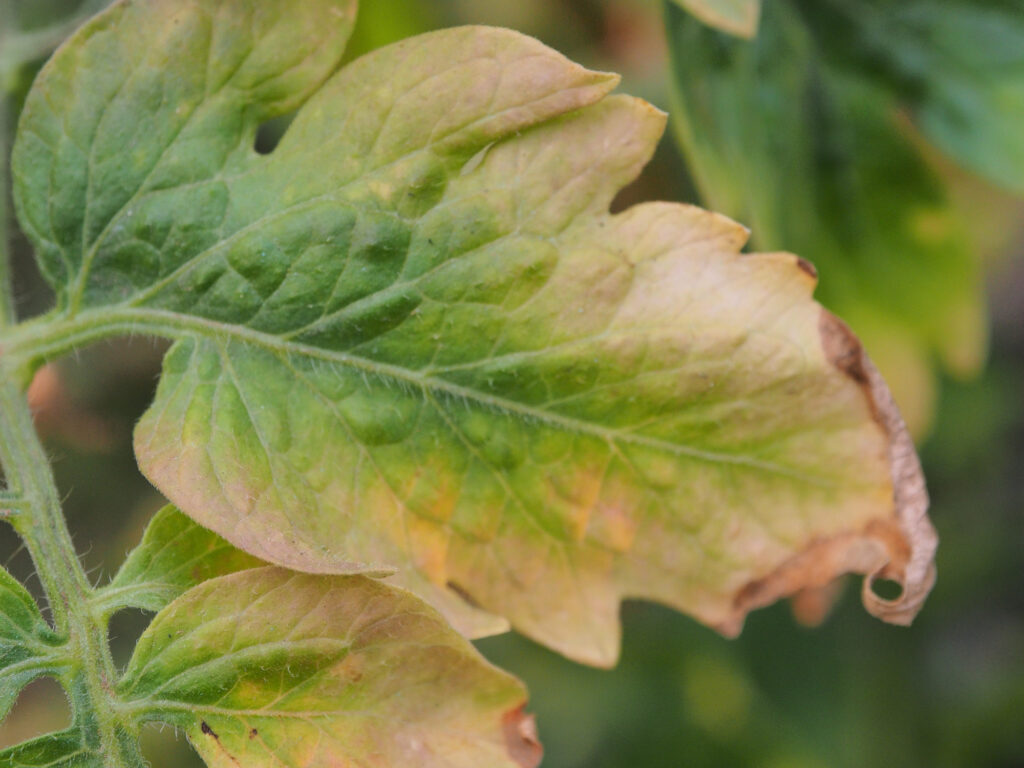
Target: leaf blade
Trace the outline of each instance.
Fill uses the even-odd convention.
[[[21,689],[37,678],[58,672],[62,665],[58,647],[61,641],[43,617],[36,602],[23,586],[4,569],[0,568],[0,719],[6,716],[15,702]]]
[[[110,611],[131,607],[158,612],[190,588],[208,579],[246,569],[263,566],[267,564],[234,547],[214,533],[201,527],[171,505],[160,510],[149,523],[139,545],[132,550],[110,583],[101,589],[96,599]]]
[[[282,765],[329,766],[341,756],[357,762],[372,759],[383,765],[537,765],[540,747],[515,729],[526,722],[520,712],[526,696],[520,683],[491,666],[434,611],[409,594],[364,577],[311,576],[269,567],[216,578],[191,590],[158,615],[141,640],[119,689],[125,699],[151,719],[161,719],[183,727],[208,765]]]
[[[736,631],[752,601],[747,585],[791,587],[794,571],[811,584],[848,569],[891,572],[907,586],[895,609],[917,607],[931,569],[906,569],[935,550],[927,523],[909,527],[903,517],[926,502],[896,499],[920,472],[893,473],[902,427],[873,381],[857,342],[838,332],[811,297],[815,281],[805,263],[787,254],[740,254],[747,232],[723,217],[685,206],[650,203],[613,216],[607,210],[617,191],[638,175],[664,129],[664,115],[640,100],[609,95],[616,78],[582,69],[537,42],[508,31],[468,28],[428,34],[373,53],[333,76],[306,104],[273,154],[246,160],[245,172],[231,180],[230,209],[216,229],[207,226],[204,201],[154,195],[122,230],[100,239],[78,323],[128,320],[132,328],[168,330],[180,339],[167,358],[156,402],[135,430],[142,471],[183,511],[246,551],[269,561],[318,573],[376,563],[398,568],[397,582],[428,598],[470,635],[512,625],[573,658],[608,666],[618,653],[618,605],[627,596],[666,602],[728,632]],[[837,554],[796,570],[786,566],[821,539],[836,540]],[[159,268],[146,271],[146,247],[160,251]],[[44,194],[22,184],[19,195]]]

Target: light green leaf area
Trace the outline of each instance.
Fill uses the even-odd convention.
[[[758,23],[761,10],[761,0],[672,0],[680,7],[692,14],[703,23],[731,34],[746,38],[753,38],[757,33]]]
[[[80,731],[75,728],[57,733],[52,733],[0,751],[0,764],[6,768],[104,768],[102,757],[86,745]]]
[[[824,45],[807,18],[806,3],[781,0],[766,6],[757,40],[740,42],[705,28],[668,5],[667,25],[673,62],[676,132],[706,203],[752,225],[757,247],[794,249],[813,262],[822,274],[821,300],[852,324],[883,371],[916,434],[924,431],[931,416],[932,371],[936,358],[957,375],[976,370],[984,358],[986,341],[984,297],[979,265],[960,220],[938,178],[906,133],[895,96],[885,85],[863,74],[863,68],[841,66],[821,52],[842,46]]]
[[[269,567],[213,579],[193,589],[162,611],[142,636],[118,690],[126,704],[146,720],[161,720],[181,727],[209,766],[301,766],[311,768],[351,765],[489,768],[537,765],[540,754],[531,719],[522,713],[526,693],[518,681],[488,664],[467,641],[450,628],[440,614],[409,593],[362,576],[315,576]]]
[[[428,599],[469,635],[514,627],[576,659],[610,665],[619,651],[618,609],[623,597],[658,599],[731,634],[751,608],[847,571],[884,572],[904,584],[903,596],[889,604],[865,592],[870,610],[906,622],[929,589],[934,542],[916,460],[883,384],[850,332],[812,300],[813,275],[789,254],[740,255],[747,232],[727,219],[689,206],[653,203],[610,216],[610,200],[639,173],[663,131],[664,116],[642,100],[609,95],[615,76],[587,71],[533,40],[506,30],[472,27],[427,34],[379,50],[342,69],[309,99],[271,155],[250,153],[255,108],[225,97],[194,71],[206,58],[179,56],[171,13],[184,31],[214,17],[207,39],[241,40],[249,18],[241,0],[200,3],[139,2],[119,6],[62,49],[42,74],[26,107],[15,152],[19,211],[41,249],[62,255],[74,279],[57,282],[75,328],[114,327],[175,336],[154,405],[137,425],[136,450],[143,471],[180,510],[253,556],[294,569],[325,573],[358,567],[398,569],[392,580]],[[117,146],[117,164],[133,155],[129,127],[158,120],[169,96],[142,105],[132,95],[140,56],[184,93],[174,93],[202,123],[178,122],[138,175],[133,164],[103,183],[123,191],[107,209],[76,197],[74,214],[48,185],[66,172],[49,148],[64,143],[67,93],[107,94],[83,148]],[[48,237],[77,215],[78,237]],[[118,62],[98,71],[75,63],[93,59]],[[89,164],[73,168],[92,187]]]
[[[167,506],[158,512],[148,525],[141,542],[130,554],[112,581],[98,592],[97,601],[111,611],[126,607],[158,611],[192,587],[211,578],[267,564],[236,548],[215,533],[200,526],[172,506]]]
[[[56,649],[61,641],[43,617],[36,602],[23,586],[5,570],[0,567],[0,720],[7,715],[22,688],[35,679],[53,672],[61,666],[56,657]]]

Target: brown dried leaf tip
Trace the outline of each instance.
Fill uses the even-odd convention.
[[[888,388],[856,337],[844,323],[823,309],[819,325],[824,351],[828,359],[860,385],[876,422],[888,437],[889,464],[893,490],[893,505],[891,518],[874,521],[866,527],[861,541],[850,542],[847,558],[859,561],[856,570],[867,574],[862,591],[862,599],[867,610],[875,616],[891,623],[909,625],[920,609],[935,581],[934,558],[938,537],[927,515],[929,500],[920,464],[910,435]],[[876,579],[892,579],[902,586],[902,594],[893,600],[882,599],[871,588]]]

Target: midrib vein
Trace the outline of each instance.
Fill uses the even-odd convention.
[[[610,443],[631,444],[710,463],[741,466],[791,478],[809,485],[823,486],[832,485],[827,479],[808,475],[779,464],[743,455],[733,455],[700,449],[647,436],[613,429],[456,384],[441,378],[423,375],[411,369],[350,354],[284,339],[239,325],[153,308],[118,307],[86,311],[60,325],[65,329],[62,335],[70,336],[78,332],[90,336],[103,336],[106,328],[178,339],[196,337],[201,339],[234,341],[267,351],[281,357],[302,356],[350,368],[371,375],[455,399],[472,402],[497,412],[511,414],[550,425],[567,432],[591,436]]]

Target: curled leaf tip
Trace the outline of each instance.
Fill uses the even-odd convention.
[[[509,755],[516,763],[524,768],[535,768],[540,764],[543,754],[543,748],[540,742],[534,716],[525,712],[525,704],[507,712],[503,719],[503,727]]]
[[[927,515],[929,500],[921,467],[910,435],[887,385],[856,337],[843,322],[823,309],[820,324],[823,347],[829,360],[861,386],[875,420],[888,438],[889,467],[893,490],[893,514],[891,519],[868,528],[867,535],[880,546],[879,561],[868,573],[863,586],[862,597],[866,610],[889,623],[908,625],[920,610],[935,581],[934,557],[938,541],[936,532]],[[879,578],[890,579],[899,583],[902,589],[901,596],[891,600],[883,599],[873,591],[872,585]]]

